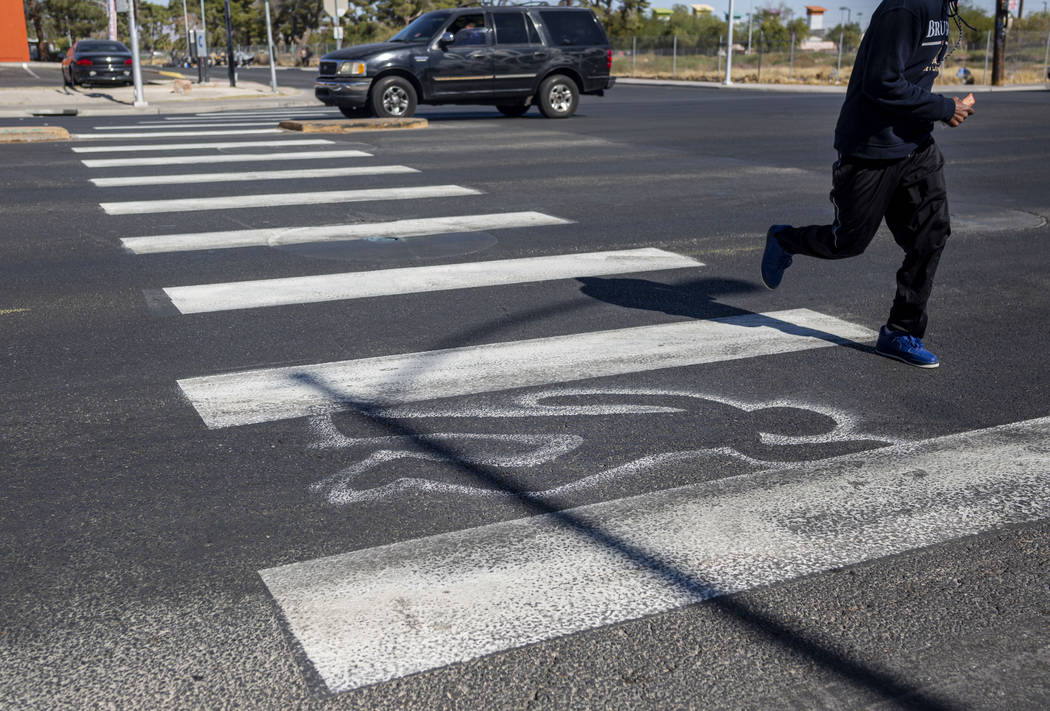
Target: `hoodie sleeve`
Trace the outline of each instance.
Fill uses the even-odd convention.
[[[879,39],[877,50],[872,52],[864,69],[863,92],[866,97],[882,108],[897,115],[932,121],[944,120],[954,115],[955,105],[951,99],[931,92],[905,79],[905,69],[921,40],[922,31],[919,18],[907,8],[897,8],[881,14],[876,23],[867,30]]]

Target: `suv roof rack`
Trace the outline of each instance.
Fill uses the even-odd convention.
[[[550,6],[550,3],[545,0],[522,0],[518,1],[510,0],[482,0],[478,5],[485,7],[514,7],[537,6]]]

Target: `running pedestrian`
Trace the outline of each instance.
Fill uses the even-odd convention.
[[[835,210],[833,224],[801,227],[774,225],[768,229],[761,265],[762,280],[768,289],[776,289],[795,254],[833,260],[861,255],[870,243],[883,219],[906,256],[897,274],[897,289],[888,320],[880,330],[875,352],[922,368],[936,368],[940,360],[922,344],[927,324],[927,305],[941,253],[950,234],[950,226],[942,155],[931,134],[936,120],[956,128],[974,113],[971,96],[964,100],[931,93],[932,84],[949,49],[950,20],[954,18],[961,42],[963,24],[955,0],[883,0],[873,14],[857,55],[835,131],[835,147],[840,157],[833,167],[831,200]]]

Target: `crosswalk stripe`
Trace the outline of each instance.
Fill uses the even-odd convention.
[[[413,173],[419,173],[417,169],[401,165],[351,167],[274,171],[261,171],[164,175],[147,175],[90,179],[98,187],[116,187],[146,185],[179,184],[191,184],[211,182],[227,182],[302,179]]]
[[[206,149],[260,147],[280,147],[304,145],[316,145],[331,144],[335,142],[327,139],[284,139],[278,140],[192,143],[155,144],[116,146],[109,146],[71,147],[72,152],[80,153],[125,152],[195,150]],[[260,154],[260,159],[269,159],[268,155]]]
[[[691,321],[388,356],[188,378],[177,381],[209,429],[301,417],[346,409],[349,405],[381,406],[619,375],[812,349],[850,342],[874,340],[875,334],[869,329],[802,308],[766,314],[749,314],[709,320]]]
[[[757,463],[754,473],[361,550],[259,571],[303,650],[331,692],[340,692],[555,638],[667,612],[694,603],[922,548],[1008,526],[1042,520],[1050,516],[1050,474],[1045,453],[1050,445],[1050,417],[799,464]]]
[[[189,137],[243,135],[270,134],[281,134],[286,132],[282,129],[274,127],[275,128],[255,129],[205,130],[196,131],[192,130],[164,131],[155,131],[135,133],[127,133],[116,135],[112,134],[84,133],[73,134],[72,139],[78,141],[98,139],[158,138],[167,137]]]
[[[133,253],[141,254],[261,246],[271,246],[365,239],[371,237],[394,237],[403,238],[444,233],[473,232],[486,230],[570,224],[571,221],[532,211],[411,219],[374,223],[363,223],[285,228],[273,228],[133,237],[121,239],[123,247]]]
[[[108,215],[140,214],[263,207],[369,201],[413,199],[478,195],[480,191],[455,185],[430,186],[287,193],[252,195],[236,195],[219,197],[113,202],[99,203]]]
[[[164,288],[165,293],[180,312],[186,314],[388,296],[393,295],[539,282],[578,277],[611,275],[698,267],[703,265],[694,259],[655,248],[638,249],[486,261],[271,279]]]
[[[94,126],[92,130],[107,131],[126,131],[131,130],[179,128],[222,127],[242,127],[273,126],[277,119],[266,121],[238,122],[208,123],[173,123],[157,122],[156,124],[148,123],[142,123],[126,126]]]
[[[241,111],[219,112],[208,112],[192,114],[196,117],[202,117],[212,119],[217,118],[283,114],[288,113],[316,114],[320,113],[327,114],[338,114],[339,110],[322,107],[315,108],[311,107],[290,107],[286,109],[273,109],[262,111]],[[180,118],[176,119],[172,120],[183,120]]]
[[[203,154],[157,157],[146,157],[103,159],[85,159],[81,161],[86,167],[98,168],[107,167],[131,167],[181,165],[201,165],[240,162],[263,162],[313,160],[366,157],[372,157],[372,154],[358,150],[326,150],[324,151],[306,151],[270,153],[222,154]]]

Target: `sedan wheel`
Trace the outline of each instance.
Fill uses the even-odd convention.
[[[380,80],[373,86],[370,99],[371,107],[375,116],[382,118],[405,118],[410,117],[415,113],[417,98],[415,90],[411,83],[399,76],[389,76]]]
[[[537,98],[541,112],[548,118],[568,118],[575,113],[579,100],[579,91],[574,81],[563,75],[552,75],[542,82],[539,89]]]

